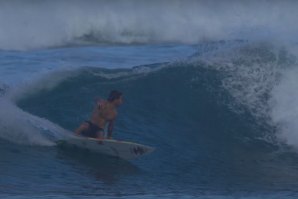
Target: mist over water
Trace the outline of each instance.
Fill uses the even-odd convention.
[[[0,1],[0,49],[20,50],[79,44],[104,43],[108,44],[115,43],[127,44],[140,43],[182,43],[195,44],[202,41],[245,39],[256,40],[296,41],[295,36],[298,30],[296,23],[298,2],[294,1],[226,1],[168,0],[155,0],[151,1],[139,0],[118,1],[92,0],[87,2],[82,0],[68,1],[47,1],[28,1],[12,0],[12,1]]]

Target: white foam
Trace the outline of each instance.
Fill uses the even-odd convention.
[[[266,43],[244,43],[237,45],[233,44],[229,46],[223,45],[216,50],[203,54],[193,59],[193,63],[198,63],[198,65],[214,69],[220,73],[222,84],[222,88],[232,96],[236,103],[247,108],[256,119],[262,123],[266,123],[275,127],[278,140],[286,143],[298,149],[298,94],[297,90],[298,86],[298,82],[297,45],[285,46],[274,45]],[[237,107],[232,104],[231,108],[237,112]],[[276,135],[270,135],[273,137]]]
[[[34,116],[28,113],[23,111],[17,107],[12,103],[3,98],[0,98],[0,110],[1,108],[0,116],[1,120],[0,121],[1,130],[0,134],[0,138],[8,140],[15,143],[24,144],[48,146],[52,146],[55,145],[55,140],[62,139],[70,135],[69,132],[45,119]]]
[[[269,118],[268,94],[274,86],[278,76],[279,70],[281,66],[278,59],[278,51],[276,46],[269,45],[268,43],[247,43],[242,43],[227,45],[229,44],[224,45],[217,50],[209,52],[193,59],[194,62],[199,62],[200,65],[206,67],[216,70],[220,73],[221,77],[222,88],[226,90],[234,99],[235,104],[230,104],[234,111],[240,111],[237,106],[237,104],[243,106],[258,118]],[[201,60],[203,64],[200,64]]]
[[[298,82],[298,67],[294,67],[286,70],[282,72],[281,81],[276,85],[272,91],[272,97],[270,102],[271,104],[271,114],[273,122],[277,124],[279,129],[279,133],[278,136],[284,141],[289,144],[298,148],[298,94],[297,90]]]

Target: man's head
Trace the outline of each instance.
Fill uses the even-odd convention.
[[[107,100],[111,103],[113,103],[117,106],[121,105],[123,103],[123,99],[122,98],[123,94],[120,92],[116,90],[112,90],[110,93],[110,94]]]

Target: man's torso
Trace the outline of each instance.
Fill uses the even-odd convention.
[[[93,123],[99,127],[103,129],[104,129],[107,122],[115,119],[117,113],[116,109],[112,106],[111,105],[110,103],[105,101],[101,103],[100,108],[97,106],[93,112],[91,119],[92,123]]]

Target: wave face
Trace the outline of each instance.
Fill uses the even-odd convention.
[[[267,40],[296,41],[297,26],[295,20],[297,16],[296,8],[298,3],[294,1],[251,1],[247,2],[230,0],[225,1],[171,0],[155,0],[151,1],[141,0],[116,1],[100,0],[93,0],[89,1],[77,0],[70,2],[65,0],[39,1],[30,0],[25,2],[20,0],[0,1],[0,49],[19,50],[81,44],[110,43],[132,44],[137,43],[165,43],[169,42],[193,44],[204,41],[246,39],[255,40]]]
[[[285,118],[281,113],[289,109],[288,101],[294,88],[296,59],[294,55],[287,50],[267,43],[252,43],[244,41],[235,42],[216,42],[199,45],[196,53],[189,57],[179,61],[159,63],[129,68],[113,69],[86,67],[76,70],[73,76],[68,76],[51,88],[40,89],[28,93],[17,99],[17,105],[26,112],[48,120],[71,131],[90,116],[96,97],[106,97],[111,90],[118,89],[124,93],[124,104],[120,107],[114,137],[118,139],[131,140],[157,147],[157,152],[135,164],[144,170],[140,171],[133,166],[121,163],[96,161],[91,157],[77,157],[72,151],[68,154],[60,154],[63,160],[67,157],[79,162],[93,162],[91,172],[98,172],[97,166],[105,171],[95,174],[99,181],[113,184],[108,189],[102,188],[97,190],[95,194],[108,194],[117,190],[124,194],[140,194],[135,188],[135,181],[144,194],[162,194],[171,193],[196,195],[206,191],[210,194],[223,194],[228,190],[234,193],[253,192],[259,193],[291,190],[297,186],[297,154],[284,143],[298,146],[293,138],[294,134],[284,130],[290,130],[287,125],[295,129],[295,108]],[[67,177],[63,183],[70,184],[67,188],[75,193],[78,185],[70,183],[72,177]],[[54,133],[49,140],[58,139]],[[55,158],[50,155],[49,159],[56,163]],[[39,87],[48,81],[40,81]],[[110,164],[117,165],[110,169]],[[87,191],[94,188],[83,188]],[[92,179],[87,183],[95,183]]]
[[[258,99],[267,93],[251,93],[246,96],[238,92],[242,92],[241,88],[236,91],[234,87],[235,82],[228,84],[231,79],[226,79],[223,73],[202,63],[185,62],[172,64],[168,63],[142,66],[131,69],[116,69],[112,70],[91,68],[83,70],[74,77],[68,78],[53,89],[40,91],[22,99],[17,103],[21,108],[28,112],[48,119],[68,129],[75,129],[80,122],[88,119],[93,107],[96,97],[105,98],[110,91],[117,88],[124,93],[125,103],[120,109],[120,113],[116,129],[116,136],[122,139],[129,139],[133,137],[138,141],[147,140],[158,145],[158,147],[163,147],[163,143],[171,137],[172,145],[168,143],[167,147],[172,146],[176,151],[179,145],[183,154],[185,145],[189,147],[194,146],[193,151],[197,146],[211,146],[218,147],[224,138],[228,140],[228,145],[241,144],[248,139],[256,139],[273,132],[263,132],[268,121],[264,115],[268,112],[260,112],[260,116],[255,111],[264,99]],[[246,97],[251,98],[253,94],[257,96],[252,101],[244,101]],[[39,107],[43,101],[47,101],[48,106]],[[248,82],[236,82],[244,85]],[[262,119],[262,126],[257,122]],[[235,98],[242,95],[243,99]],[[238,133],[237,129],[244,129]],[[214,144],[206,143],[215,142]]]

